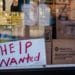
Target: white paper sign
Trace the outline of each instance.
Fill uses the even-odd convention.
[[[46,61],[45,48],[45,42],[43,38],[39,39],[22,40],[13,42],[4,43],[0,43],[0,69],[5,69],[10,68],[11,70],[14,66],[15,67],[20,69],[22,67],[27,68],[24,66],[35,66],[46,65]]]

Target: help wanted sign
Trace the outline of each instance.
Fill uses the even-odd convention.
[[[45,52],[46,54],[45,49],[45,41],[42,37],[42,39],[37,39],[23,40],[16,41],[14,42],[0,43],[0,69],[6,69],[11,68],[9,69],[15,68],[13,67],[19,68],[27,66],[32,66],[37,65],[35,66],[45,65],[46,63],[46,57]]]

